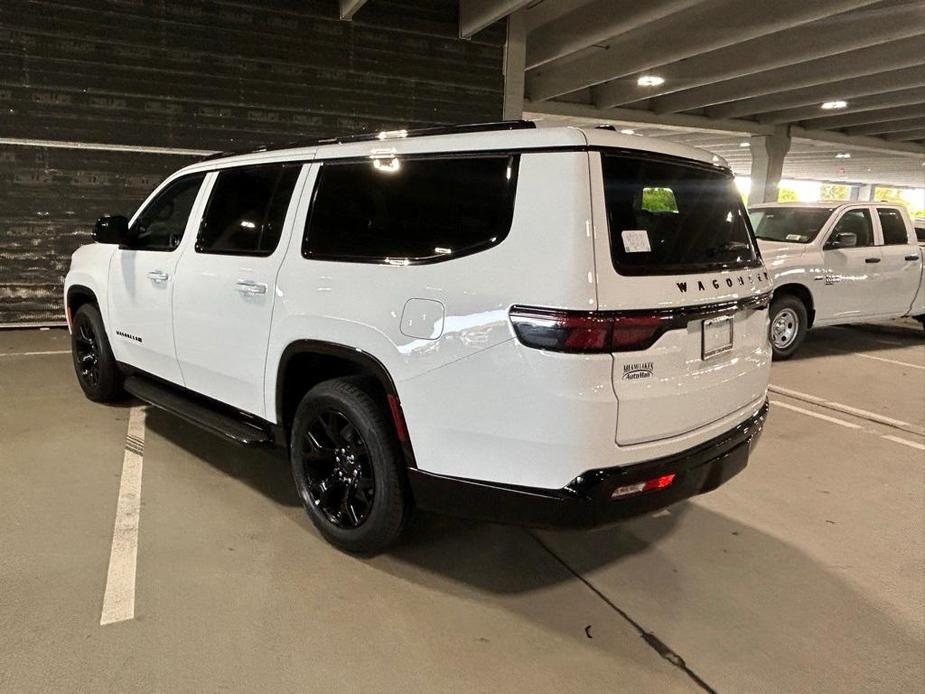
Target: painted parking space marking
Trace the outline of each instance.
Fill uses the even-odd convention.
[[[889,426],[907,429],[913,428],[913,424],[834,401],[830,401],[820,397],[771,384],[768,391],[784,395],[848,414],[852,414],[868,420]]]
[[[925,451],[925,444],[920,443],[912,441],[902,438],[890,435],[882,435],[882,438],[899,444],[913,448],[918,450]]]
[[[0,354],[0,357],[13,357],[38,356],[70,354],[72,350],[52,350],[48,351],[40,351],[20,352],[4,353]]]
[[[810,416],[851,429],[862,429],[861,426],[853,423],[806,409],[785,403],[778,400],[774,400],[770,403],[776,407],[781,407]]]
[[[925,371],[925,366],[902,361],[885,358],[861,353],[857,353],[856,356],[864,358],[901,366],[915,369]]]
[[[145,408],[133,406],[130,411],[119,494],[114,527],[110,559],[100,621],[101,626],[134,619],[136,570],[145,428]]]

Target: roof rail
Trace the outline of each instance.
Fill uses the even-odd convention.
[[[236,155],[280,150],[293,148],[366,141],[399,139],[449,134],[456,134],[510,130],[532,129],[537,127],[533,121],[521,120],[506,120],[504,121],[431,127],[411,130],[399,129],[343,136],[298,140],[280,144],[264,145],[244,150],[220,152],[203,157],[200,161],[206,161]]]

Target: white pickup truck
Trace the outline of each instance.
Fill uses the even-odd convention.
[[[923,275],[923,248],[918,245],[911,218],[903,206],[869,202],[822,202],[818,203],[775,203],[756,205],[750,209],[750,218],[765,262],[774,284],[769,333],[775,359],[786,359],[794,354],[810,327],[914,316],[925,324],[925,279]]]

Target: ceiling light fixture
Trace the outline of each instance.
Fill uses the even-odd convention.
[[[847,152],[838,152],[840,153],[836,153],[835,157],[839,159],[847,159],[852,157],[851,153]]]
[[[743,141],[739,143],[739,147],[743,148],[748,147],[750,147],[750,142],[746,141]]]
[[[664,78],[656,75],[643,75],[638,78],[637,83],[639,86],[646,87],[655,87],[664,84],[665,80]]]
[[[832,110],[843,109],[847,107],[847,102],[843,100],[830,100],[832,101],[827,101],[821,104],[821,108],[824,110]]]

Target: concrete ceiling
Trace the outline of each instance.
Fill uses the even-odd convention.
[[[509,45],[523,46],[520,58],[506,62],[509,81],[522,73],[526,116],[583,123],[633,123],[643,132],[682,141],[700,142],[729,157],[736,170],[748,172],[749,153],[737,145],[743,136],[785,134],[794,140],[784,176],[925,187],[925,3],[921,0],[607,0],[460,0],[460,35],[467,37],[508,16]],[[351,16],[366,0],[340,0],[343,15]],[[642,75],[654,75],[665,81],[647,88],[637,82]],[[826,110],[821,107],[825,101],[846,101],[845,108]],[[702,131],[717,131],[716,138],[703,140]],[[837,152],[850,152],[851,159],[834,159]]]

